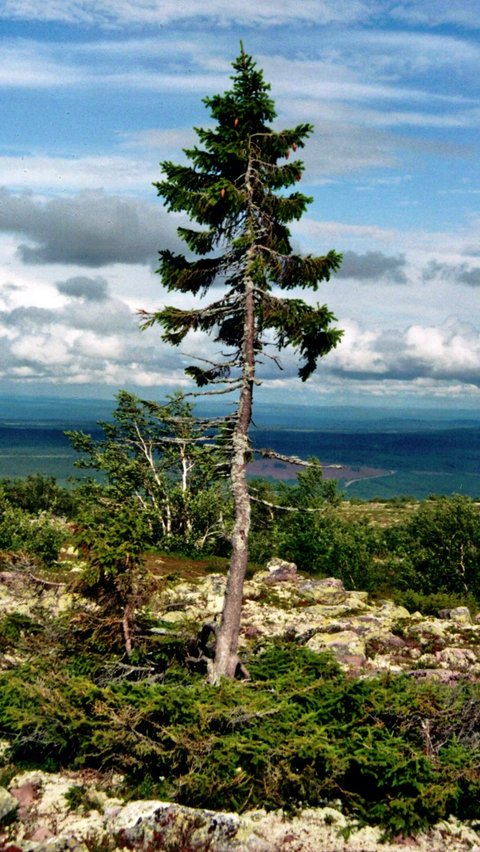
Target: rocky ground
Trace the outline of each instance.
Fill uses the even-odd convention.
[[[386,850],[468,850],[480,851],[480,807],[478,824],[466,825],[450,820],[417,837],[383,844],[379,829],[350,827],[340,809],[330,808],[310,809],[288,818],[281,813],[252,812],[241,815],[209,812],[156,801],[124,802],[115,796],[117,779],[87,772],[50,774],[34,771],[15,776],[0,792],[0,851],[32,850],[80,850],[100,852],[121,849],[226,852],[231,849],[252,852],[320,852]],[[451,683],[460,677],[480,681],[480,622],[464,607],[443,611],[433,618],[411,613],[389,601],[372,602],[365,592],[347,591],[337,579],[317,580],[299,575],[293,565],[274,561],[245,584],[241,643],[258,645],[274,636],[287,636],[315,651],[330,649],[347,672],[366,677],[387,671],[404,672],[415,678],[438,678]],[[194,580],[164,583],[152,605],[169,624],[215,622],[221,610],[225,579],[221,574],[213,574]],[[0,577],[0,612],[16,611],[28,614],[35,606],[57,613],[67,608],[72,600],[62,584],[36,582],[30,575],[4,572]],[[0,668],[15,665],[14,655],[4,655]]]
[[[474,620],[466,606],[441,611],[437,617],[426,617],[418,613],[410,614],[408,610],[389,601],[372,601],[367,592],[347,591],[340,580],[332,578],[317,580],[300,575],[293,564],[273,559],[265,571],[258,572],[245,584],[241,644],[260,643],[263,638],[286,636],[314,651],[330,650],[345,669],[353,674],[369,676],[388,671],[409,673],[414,677],[434,677],[447,681],[466,676],[480,680],[480,617]],[[163,620],[173,622],[217,620],[222,606],[225,578],[217,573],[196,581],[181,582],[166,589],[162,596]]]
[[[348,823],[341,810],[331,807],[304,810],[296,816],[288,818],[280,812],[251,811],[242,815],[191,809],[174,804],[155,801],[136,801],[125,804],[114,796],[115,786],[111,778],[108,795],[105,791],[105,783],[91,773],[48,774],[34,770],[12,778],[8,791],[0,787],[0,821],[3,814],[4,826],[0,839],[0,848],[5,852],[67,852],[113,852],[117,850],[166,850],[170,852],[272,852],[372,852],[381,848],[387,852],[404,852],[407,848],[421,852],[455,852],[461,850],[480,852],[480,836],[473,828],[451,819],[412,839],[403,839],[383,844],[380,830],[371,827],[358,829]]]

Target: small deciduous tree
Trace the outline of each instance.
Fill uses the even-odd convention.
[[[300,298],[281,298],[280,291],[308,288],[314,290],[338,268],[342,257],[334,251],[322,256],[300,256],[292,252],[288,223],[301,217],[311,199],[297,191],[285,192],[302,178],[303,164],[290,154],[303,147],[313,128],[309,123],[278,131],[269,126],[277,114],[261,71],[243,49],[235,62],[232,89],[204,100],[217,125],[196,131],[201,144],[185,151],[190,164],[162,163],[163,179],[155,185],[169,210],[186,213],[200,228],[180,227],[179,232],[190,252],[200,257],[192,260],[163,249],[159,269],[164,286],[170,291],[204,296],[213,285],[223,285],[219,297],[208,305],[184,309],[170,306],[153,313],[143,313],[143,327],[158,323],[163,327],[163,339],[178,346],[190,331],[204,331],[227,350],[219,359],[188,367],[187,373],[200,387],[221,385],[221,392],[238,391],[238,400],[231,437],[231,479],[235,510],[231,560],[220,627],[217,632],[215,656],[210,678],[214,683],[222,676],[233,677],[239,665],[237,652],[250,523],[250,501],[245,470],[250,455],[249,434],[254,386],[259,383],[256,367],[271,343],[279,350],[291,346],[301,357],[299,376],[304,382],[316,368],[318,359],[339,343],[341,332],[331,324],[336,319],[325,305],[310,306]]]
[[[100,423],[104,434],[100,440],[82,432],[66,432],[74,448],[82,457],[75,463],[79,467],[101,471],[106,477],[109,500],[122,506],[128,500],[135,506],[150,529],[153,542],[161,540],[164,547],[175,547],[179,541],[200,550],[223,535],[222,522],[223,495],[222,486],[215,477],[221,455],[205,439],[205,423],[199,424],[192,415],[192,407],[177,392],[164,404],[141,400],[124,390],[117,395],[117,405],[111,421]]]

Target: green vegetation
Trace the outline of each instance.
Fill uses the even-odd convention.
[[[7,478],[0,481],[1,493],[12,507],[28,513],[46,512],[60,516],[70,515],[75,511],[76,503],[76,496],[73,491],[59,486],[54,477],[35,473],[27,476],[23,479],[11,479]]]
[[[79,547],[86,566],[81,583],[84,594],[90,587],[93,597],[115,597],[117,606],[142,599],[142,561],[149,552],[177,553],[184,557],[197,557],[228,558],[233,518],[232,503],[226,481],[220,478],[220,486],[212,485],[212,471],[222,458],[219,450],[209,458],[189,456],[182,444],[168,444],[168,458],[164,455],[160,441],[156,443],[151,467],[142,469],[136,447],[116,431],[116,420],[105,439],[95,442],[87,435],[80,438],[83,457],[80,463],[105,472],[105,482],[82,481],[70,490],[62,489],[50,478],[34,475],[26,481],[0,481],[0,558],[3,565],[20,564],[22,558],[37,568],[58,569],[62,545]],[[465,496],[433,497],[425,501],[397,500],[381,502],[342,501],[333,481],[324,481],[319,463],[310,459],[310,466],[300,473],[296,484],[258,480],[252,480],[251,563],[259,566],[275,555],[295,562],[300,570],[318,577],[333,576],[341,579],[347,588],[367,591],[376,597],[389,596],[413,610],[433,613],[444,607],[465,604],[475,610],[480,608],[480,504]],[[121,405],[128,399],[131,414],[148,405],[124,394]],[[32,481],[30,511],[20,507]],[[148,413],[155,424],[165,415],[163,408]],[[182,455],[189,458],[188,475],[183,481]],[[148,496],[149,481],[164,497]],[[139,424],[133,417],[129,428]]]
[[[225,537],[225,520],[226,504],[221,468],[225,463],[225,456],[205,438],[205,426],[193,418],[192,406],[177,392],[163,405],[139,399],[125,391],[119,391],[112,422],[100,423],[105,435],[97,441],[83,432],[66,432],[73,446],[80,456],[76,466],[102,474],[105,486],[102,490],[97,483],[90,482],[83,490],[94,489],[101,503],[107,501],[109,513],[127,500],[144,526],[144,542],[157,544],[160,539],[163,547],[169,550],[190,548],[195,551],[209,551],[212,540],[218,542]],[[87,507],[93,502],[87,498]]]
[[[5,778],[16,768],[34,766],[48,770],[88,767],[122,772],[126,797],[155,796],[191,805],[239,810],[256,807],[294,809],[342,800],[344,811],[361,823],[380,823],[388,836],[413,833],[452,813],[462,819],[476,819],[480,792],[479,759],[480,696],[477,684],[464,680],[449,685],[391,674],[363,679],[347,677],[330,656],[312,652],[292,641],[253,643],[245,657],[252,681],[207,685],[195,628],[176,629],[147,607],[152,590],[175,576],[194,576],[209,566],[192,559],[192,541],[186,536],[183,556],[167,558],[161,577],[154,572],[159,549],[170,542],[157,523],[158,540],[152,535],[151,510],[143,511],[125,477],[118,499],[117,483],[74,488],[68,516],[59,520],[44,503],[33,513],[15,505],[19,491],[1,490],[2,569],[52,585],[61,577],[76,591],[68,609],[55,616],[35,604],[26,611],[9,612],[0,619],[0,652],[8,660],[0,674],[0,738],[10,743],[1,761]],[[257,481],[253,485],[254,502],[252,551],[260,562],[273,555],[296,559],[303,570],[317,576],[340,576],[346,586],[396,598],[411,609],[436,614],[440,608],[467,603],[473,611],[479,604],[479,505],[464,497],[437,498],[421,503],[377,504],[341,501],[314,462],[293,486]],[[54,559],[62,541],[79,549],[73,572]],[[219,535],[212,545],[211,570],[225,569],[225,539]],[[88,808],[81,788],[71,788],[70,807]],[[217,497],[216,511],[229,516],[227,490]],[[42,529],[58,536],[52,549],[39,534]]]
[[[400,524],[384,533],[386,545],[393,554],[396,585],[428,594],[444,591],[459,595],[473,596],[480,601],[480,514],[478,505],[471,500],[457,495],[451,498],[439,498],[421,503],[418,509],[406,523]]]
[[[177,664],[166,669],[163,683],[136,683],[126,681],[99,686],[91,678],[73,673],[68,665],[54,673],[43,659],[0,675],[0,733],[11,741],[8,760],[17,764],[55,770],[62,767],[100,767],[125,773],[125,791],[129,796],[149,795],[201,807],[238,810],[260,807],[294,810],[301,804],[316,807],[340,798],[345,811],[362,823],[381,823],[388,835],[412,833],[451,813],[463,819],[476,818],[480,783],[478,772],[479,745],[475,727],[480,720],[480,695],[470,683],[449,688],[432,682],[421,684],[404,677],[349,681],[330,658],[290,645],[276,644],[248,660],[253,682],[247,685],[226,680],[214,688],[193,675],[183,676]],[[72,790],[72,808],[82,801],[81,790]]]
[[[60,548],[66,537],[65,527],[61,520],[46,512],[34,513],[28,512],[20,508],[10,501],[7,489],[3,490],[0,483],[0,552],[15,552],[18,557],[22,555],[39,560],[42,564],[51,565],[55,563],[58,558]]]

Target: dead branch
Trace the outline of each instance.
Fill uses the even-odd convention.
[[[314,513],[324,512],[326,507],[327,506],[315,507],[297,507],[286,505],[281,505],[272,503],[262,498],[256,497],[250,492],[250,499],[254,502],[261,504],[269,508],[281,511],[291,512]],[[250,491],[255,490],[250,485]]]
[[[239,389],[240,385],[238,382],[235,386],[231,386],[223,389],[207,391],[199,391],[189,392],[184,395],[186,397],[201,397],[211,395],[217,395],[231,393],[234,391]]]
[[[30,572],[26,572],[27,576],[34,582],[39,585],[46,587],[54,587],[58,588],[63,587],[67,584],[64,582],[58,582],[50,581],[40,578],[36,576]]]
[[[342,469],[344,465],[338,464],[321,464],[316,461],[315,462],[307,461],[296,456],[289,456],[278,453],[270,449],[261,448],[257,450],[253,450],[254,453],[264,458],[270,458],[282,461],[289,464],[305,467],[316,467],[318,466],[322,469]]]
[[[264,458],[269,458],[279,460],[289,464],[291,464],[305,467],[312,466],[310,462],[303,460],[296,456],[289,456],[281,454],[269,449],[263,448],[256,450],[254,452]]]

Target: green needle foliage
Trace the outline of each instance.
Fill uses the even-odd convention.
[[[226,93],[203,99],[216,123],[212,128],[196,130],[201,145],[185,150],[189,164],[162,163],[163,179],[155,184],[169,211],[186,213],[198,228],[183,227],[178,230],[190,254],[201,256],[195,259],[166,250],[161,251],[159,272],[166,290],[204,297],[213,285],[221,285],[218,300],[186,309],[169,306],[151,314],[143,313],[143,327],[158,323],[163,327],[163,339],[177,347],[191,331],[210,333],[221,348],[220,360],[188,367],[186,372],[200,387],[220,385],[209,392],[238,391],[238,404],[231,428],[231,476],[235,513],[230,570],[211,679],[215,682],[223,675],[233,677],[240,667],[237,652],[243,582],[247,565],[250,522],[250,500],[246,479],[246,465],[250,455],[249,430],[252,415],[253,387],[259,383],[256,366],[269,356],[266,349],[273,345],[278,350],[292,348],[300,358],[299,375],[303,382],[314,372],[318,360],[338,344],[342,332],[331,324],[336,319],[325,305],[310,305],[297,297],[285,298],[281,292],[307,288],[314,291],[338,269],[342,257],[333,250],[321,256],[293,254],[288,224],[302,216],[311,199],[293,188],[302,177],[303,163],[290,155],[303,147],[313,128],[305,123],[279,132],[270,126],[277,113],[262,74],[243,48],[234,64],[233,87]]]
[[[215,688],[192,676],[182,682],[175,672],[159,684],[127,682],[100,685],[65,668],[53,668],[48,657],[0,674],[0,735],[12,742],[5,760],[52,769],[63,767],[95,767],[123,772],[129,794],[166,799],[193,806],[236,811],[259,808],[292,810],[342,801],[344,811],[361,823],[381,824],[389,836],[414,833],[452,814],[466,820],[478,817],[480,699],[477,685],[468,682],[449,685],[397,676],[359,680],[346,677],[332,658],[292,645],[282,643],[270,646],[249,661],[254,682],[247,685],[225,680]]]
[[[278,194],[300,180],[305,166],[298,160],[288,161],[291,152],[303,147],[314,128],[308,124],[277,132],[268,125],[276,116],[268,85],[250,57],[243,52],[232,65],[236,72],[231,92],[204,99],[218,125],[212,129],[195,129],[203,148],[195,147],[184,151],[193,165],[177,165],[169,161],[162,162],[163,180],[154,184],[169,210],[185,212],[204,229],[179,228],[178,232],[191,253],[210,256],[194,260],[167,250],[161,251],[159,272],[167,290],[204,295],[220,278],[225,287],[222,297],[205,308],[182,310],[170,306],[144,317],[144,326],[159,322],[164,328],[164,339],[178,346],[189,331],[215,332],[215,340],[235,349],[235,361],[222,364],[223,375],[216,376],[214,370],[196,368],[192,376],[197,380],[205,372],[207,384],[230,373],[234,367],[240,367],[244,328],[246,278],[254,280],[255,354],[262,352],[270,331],[278,348],[292,346],[299,351],[303,361],[299,373],[303,381],[314,371],[317,359],[339,343],[341,332],[331,326],[334,317],[326,306],[311,307],[299,299],[278,298],[271,294],[272,285],[286,291],[299,287],[317,290],[320,281],[328,279],[341,263],[341,256],[333,251],[323,256],[299,256],[292,253],[288,223],[301,217],[312,199],[302,193]]]

